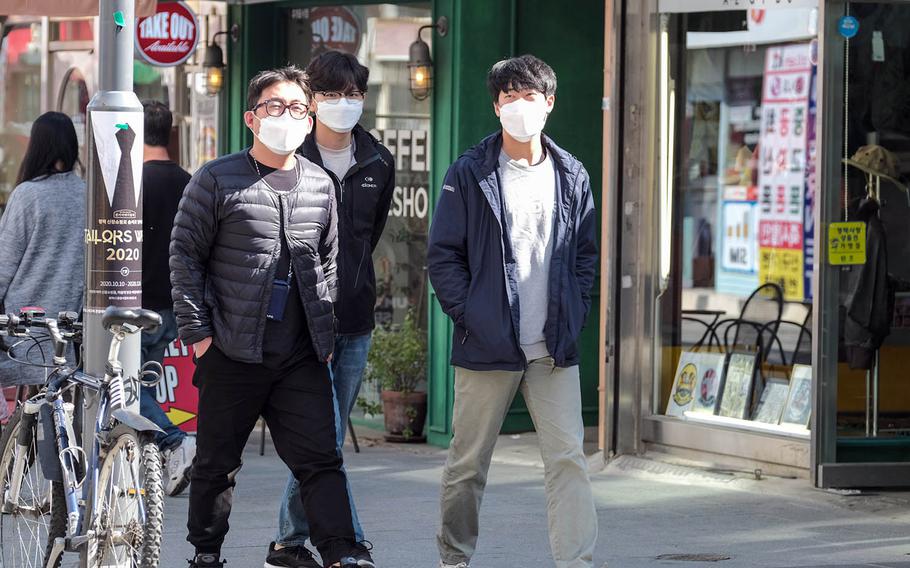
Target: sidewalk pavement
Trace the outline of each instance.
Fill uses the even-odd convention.
[[[698,469],[660,461],[660,456],[621,457],[592,475],[600,525],[595,567],[638,568],[662,566],[735,568],[910,567],[910,496],[906,493],[824,492],[811,488],[808,481],[773,478],[756,479],[752,474]],[[435,568],[438,563],[434,537],[438,522],[438,489],[446,452],[426,446],[395,445],[362,438],[361,454],[346,446],[347,467],[366,536],[375,544],[374,556],[380,568]],[[549,554],[543,476],[534,435],[501,436],[483,505],[480,540],[472,568],[553,567]],[[232,527],[223,551],[230,568],[262,567],[267,544],[274,538],[277,510],[288,473],[270,444],[264,457],[258,456],[258,435],[251,437],[235,494]],[[162,568],[184,567],[193,550],[185,541],[186,495],[167,500]]]

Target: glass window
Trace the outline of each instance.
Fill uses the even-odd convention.
[[[60,99],[58,103],[58,110],[68,115],[72,119],[76,132],[80,150],[80,157],[82,164],[86,164],[84,143],[87,114],[87,107],[90,100],[88,86],[83,73],[77,68],[72,68],[66,74],[60,94]]]
[[[41,28],[39,24],[14,25],[2,40],[0,47],[0,211],[4,207],[7,199],[15,184],[20,164],[27,146],[32,122],[40,113],[41,71]]]
[[[93,23],[91,19],[85,19],[81,20],[52,21],[50,24],[50,41],[57,41],[68,42],[77,41],[92,41],[94,38],[93,27]]]
[[[289,9],[288,60],[304,68],[314,56],[326,49],[340,49],[354,54],[371,70],[362,124],[393,153],[396,164],[396,186],[388,222],[374,256],[377,290],[376,320],[378,324],[402,323],[409,310],[413,310],[421,323],[426,319],[427,299],[425,261],[429,206],[430,100],[416,101],[409,92],[408,47],[416,38],[419,27],[430,23],[431,12],[429,2],[403,6],[386,4],[358,6],[333,6]]]
[[[674,13],[661,15],[659,40],[659,165],[658,178],[660,233],[659,266],[661,289],[657,307],[658,380],[653,395],[653,413],[676,418],[772,431],[798,430],[808,437],[811,377],[811,282],[814,253],[813,213],[815,172],[817,10],[809,8]]]
[[[383,325],[403,323],[409,311],[413,313],[420,327],[426,328],[427,306],[426,246],[429,220],[430,100],[417,101],[409,92],[408,47],[416,39],[418,28],[431,23],[431,8],[429,2],[403,5],[382,4],[296,8],[289,9],[287,37],[289,61],[304,68],[315,55],[329,48],[353,53],[371,71],[361,124],[393,153],[396,167],[396,185],[387,224],[373,257],[377,287],[376,324]],[[362,396],[371,403],[379,402],[379,385],[375,384],[363,389]]]
[[[156,67],[139,60],[135,59],[133,63],[134,71],[134,90],[140,100],[156,100],[168,103],[170,100],[169,96],[172,79],[172,74],[169,68]]]

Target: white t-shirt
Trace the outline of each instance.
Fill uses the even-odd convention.
[[[548,155],[538,164],[531,166],[525,161],[514,161],[503,151],[499,161],[502,191],[514,258],[516,263],[515,272],[518,283],[520,314],[520,343],[527,359],[531,361],[549,356],[544,333],[547,318],[549,291],[548,286],[550,265],[552,254],[552,235],[556,198],[556,171],[552,161]]]
[[[336,176],[340,182],[354,164],[355,166],[356,161],[354,157],[355,153],[355,146],[352,139],[352,143],[347,147],[337,150],[325,147],[317,143],[317,147],[320,153],[324,166]]]

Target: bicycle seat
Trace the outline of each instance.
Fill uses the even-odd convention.
[[[155,311],[143,309],[132,309],[110,306],[104,310],[102,317],[102,325],[106,330],[110,331],[112,327],[125,324],[129,324],[148,332],[152,332],[158,329],[162,322],[161,316]]]

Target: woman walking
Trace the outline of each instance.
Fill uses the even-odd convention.
[[[16,186],[0,219],[0,305],[5,313],[17,313],[24,306],[39,306],[52,318],[60,311],[80,311],[83,303],[84,271],[85,183],[73,170],[78,161],[78,143],[74,125],[67,115],[57,112],[47,112],[34,121],[27,150],[20,168]],[[45,380],[45,369],[19,364],[9,358],[6,352],[15,341],[5,337],[5,345],[0,346],[0,386],[39,383]],[[14,350],[13,354],[17,359],[43,363],[37,348],[27,352],[34,343],[26,342]],[[52,349],[45,344],[42,349],[49,356]]]

